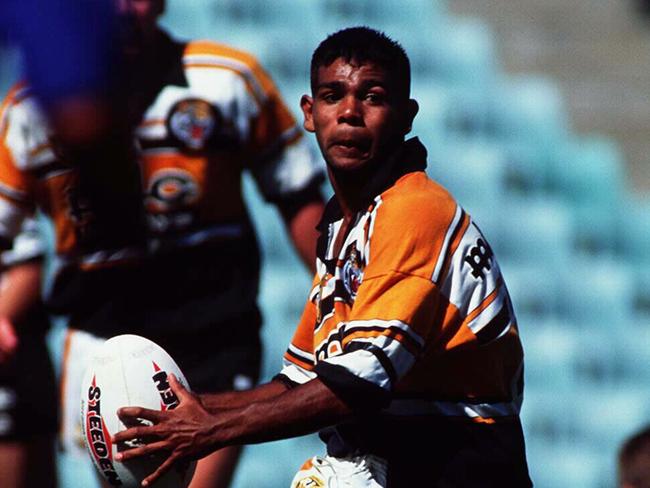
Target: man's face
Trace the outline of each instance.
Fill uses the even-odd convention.
[[[116,8],[120,24],[120,31],[125,53],[128,55],[135,55],[140,54],[145,47],[148,46],[155,37],[157,26],[157,20],[164,10],[164,0],[114,0],[116,4]]]
[[[305,129],[316,134],[317,141],[327,163],[332,169],[345,171],[366,168],[376,161],[380,162],[387,157],[389,152],[401,142],[408,131],[416,110],[416,103],[397,93],[391,78],[385,69],[372,62],[361,64],[339,58],[328,66],[320,66],[313,98],[304,96],[301,103],[305,118],[304,125]]]

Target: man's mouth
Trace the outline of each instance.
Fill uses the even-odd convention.
[[[340,139],[334,141],[332,145],[332,149],[344,156],[353,157],[362,156],[368,153],[371,145],[369,139]]]

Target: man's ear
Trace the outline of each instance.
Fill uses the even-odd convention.
[[[419,105],[415,99],[409,99],[406,105],[405,116],[404,135],[408,134],[412,128],[413,121],[419,110]]]
[[[315,132],[315,126],[314,128],[312,109],[313,111],[313,99],[307,95],[303,95],[300,101],[300,105],[304,116],[303,127],[309,132]]]

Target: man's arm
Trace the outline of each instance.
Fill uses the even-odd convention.
[[[311,272],[315,272],[316,250],[316,242],[318,235],[316,227],[320,220],[324,209],[324,202],[321,194],[316,184],[311,187],[290,198],[278,201],[277,205],[292,241],[302,261]]]
[[[29,311],[39,302],[41,294],[41,282],[42,262],[38,260],[16,265],[2,272],[0,279],[0,364],[8,360],[13,354],[18,346],[18,337],[14,325],[26,316]]]
[[[203,399],[188,392],[171,376],[170,385],[181,401],[179,407],[171,411],[163,412],[134,407],[126,407],[119,410],[120,417],[126,425],[133,425],[136,418],[151,420],[155,425],[134,427],[118,433],[113,438],[114,443],[136,438],[155,438],[151,443],[117,454],[117,460],[122,461],[160,451],[168,452],[169,456],[158,469],[143,481],[143,486],[147,486],[167,471],[176,461],[199,458],[226,446],[263,442],[303,435],[339,422],[351,414],[351,409],[336,396],[324,383],[317,379],[289,389],[277,381],[248,392],[232,393],[230,397],[231,404],[221,409],[208,400],[209,409],[214,409],[212,414],[203,404]],[[250,403],[240,400],[249,400],[259,394],[259,399]]]

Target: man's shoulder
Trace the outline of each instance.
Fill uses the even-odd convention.
[[[407,174],[398,179],[393,186],[383,193],[380,197],[382,201],[383,212],[386,216],[400,220],[405,219],[412,221],[432,223],[439,220],[446,221],[454,214],[458,205],[452,195],[442,186],[428,177],[424,171],[417,171]]]
[[[258,60],[253,54],[229,45],[209,40],[193,40],[187,43],[183,55],[183,62],[186,67],[198,66],[199,67],[211,67],[228,69],[236,72],[251,71],[256,72],[262,68]]]

